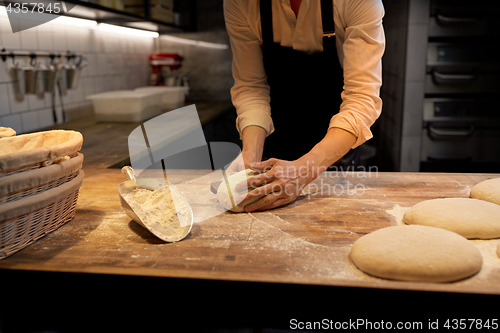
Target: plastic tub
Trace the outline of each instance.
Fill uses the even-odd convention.
[[[162,96],[161,103],[162,111],[170,111],[184,106],[185,98],[188,91],[189,87],[185,86],[148,86],[146,87],[141,87],[134,89],[137,91],[142,91],[161,92]]]
[[[130,122],[140,122],[161,114],[161,106],[162,92],[150,90],[146,91],[134,90],[120,90],[101,93],[88,96],[86,97],[92,100],[97,121]]]

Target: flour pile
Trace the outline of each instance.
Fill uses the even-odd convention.
[[[175,199],[175,205],[171,192],[168,188],[162,189],[152,189],[136,188],[130,192],[123,195],[124,200],[129,204],[144,225],[157,232],[159,237],[178,240],[188,233],[191,226],[190,221],[190,210],[186,203],[182,199],[181,194],[174,192]]]

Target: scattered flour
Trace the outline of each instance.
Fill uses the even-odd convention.
[[[411,208],[412,207],[402,207],[396,204],[391,210],[386,210],[386,212],[394,217],[398,225],[405,225],[402,220],[404,215],[407,210]]]

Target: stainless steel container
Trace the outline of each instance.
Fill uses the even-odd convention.
[[[88,65],[88,61],[84,57],[80,56],[80,58],[73,65],[69,66],[66,68],[67,78],[67,89],[76,89],[78,86],[82,69]]]
[[[65,66],[63,67],[61,67],[59,71],[59,82],[61,90],[66,91],[68,88],[68,82],[67,71],[67,67]]]
[[[45,91],[45,69],[46,67],[41,66],[37,68],[36,85],[36,94],[43,94]]]
[[[79,69],[74,65],[69,68],[67,68],[67,88],[70,89],[76,89],[77,87],[80,75],[80,69]]]
[[[25,79],[25,94],[35,94],[36,92],[36,86],[37,78],[36,80],[37,71],[35,67],[31,66],[28,66],[23,68]]]
[[[25,73],[18,63],[16,63],[11,67],[10,72],[13,82],[14,94],[15,92],[16,97],[24,95],[26,90],[25,77]]]
[[[54,66],[50,66],[43,69],[44,75],[44,92],[54,92],[55,87],[57,80],[59,76],[59,73]]]

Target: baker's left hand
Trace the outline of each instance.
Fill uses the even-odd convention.
[[[261,174],[248,179],[247,184],[243,182],[236,186],[236,190],[243,190],[245,186],[254,187],[259,187],[247,193],[243,200],[242,196],[236,200],[242,200],[240,205],[254,198],[261,198],[245,207],[246,212],[267,210],[289,203],[296,199],[301,193],[305,186],[318,177],[322,170],[319,170],[312,165],[310,161],[301,159],[293,161],[288,161],[272,158],[263,162],[250,164],[251,169],[261,172]]]

